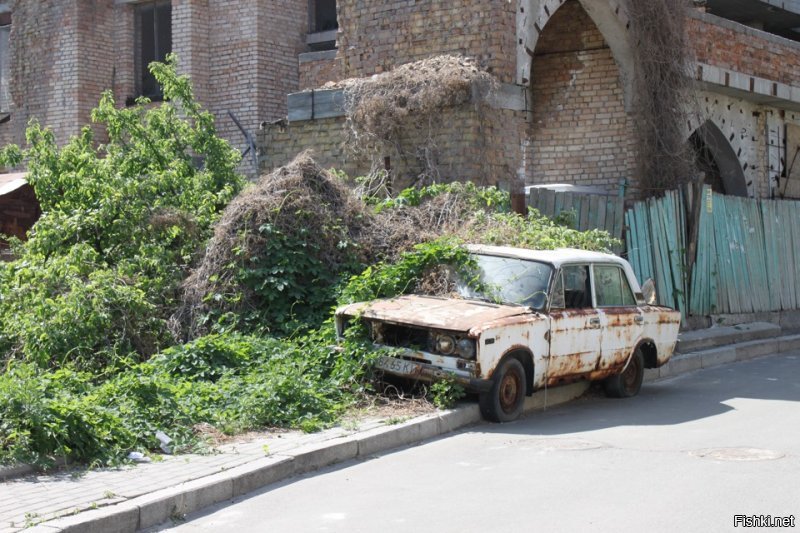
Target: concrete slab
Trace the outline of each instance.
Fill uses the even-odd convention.
[[[645,369],[644,374],[644,382],[649,382],[657,380],[661,377],[659,368],[652,369]]]
[[[581,396],[589,389],[590,383],[585,381],[561,386],[548,388],[547,390],[540,390],[536,392],[530,397],[526,398],[524,409],[524,413],[530,413],[565,403]]]
[[[404,446],[423,441],[420,427],[413,421],[394,426],[378,428],[361,433],[356,436],[356,440],[358,447],[358,457],[367,457],[390,449]],[[431,420],[435,427],[438,428],[438,422]]]
[[[268,457],[260,459],[248,464],[231,470],[230,473],[233,479],[233,495],[234,497],[243,495],[270,484],[294,475],[294,461],[292,457],[283,457]]]
[[[352,438],[343,437],[338,439],[315,443],[285,452],[285,455],[293,458],[295,472],[299,473],[303,473],[319,469],[329,465],[348,460],[356,457],[358,453],[358,443]]]
[[[754,322],[756,323],[716,327],[701,330],[689,331],[680,333],[678,343],[676,347],[676,352],[683,354],[695,352],[700,350],[761,339],[778,337],[781,333],[781,327],[775,324],[766,322]]]
[[[800,335],[794,335],[790,336],[786,336],[778,339],[778,349],[781,353],[791,351],[800,350]]]
[[[660,368],[660,378],[671,377],[693,371],[702,368],[702,356],[694,353],[689,354],[681,354],[672,358],[668,363]]]
[[[439,427],[439,434],[444,434],[469,425],[477,423],[481,420],[480,410],[477,404],[473,403],[459,405],[456,409],[444,411],[438,415]]]

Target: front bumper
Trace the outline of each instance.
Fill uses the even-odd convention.
[[[492,381],[455,373],[431,364],[385,356],[378,359],[375,364],[375,368],[387,374],[418,380],[430,382],[441,380],[450,380],[473,392],[486,392],[492,387]]]

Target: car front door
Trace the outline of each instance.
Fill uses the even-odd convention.
[[[590,267],[587,263],[562,266],[556,275],[550,299],[550,351],[546,371],[546,381],[552,385],[567,377],[585,374],[594,371],[599,361],[601,337],[601,322],[600,313],[593,307],[590,271]]]

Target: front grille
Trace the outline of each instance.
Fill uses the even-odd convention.
[[[429,351],[430,349],[430,335],[427,330],[405,326],[395,325],[378,322],[369,322],[371,335],[373,342],[387,346]]]

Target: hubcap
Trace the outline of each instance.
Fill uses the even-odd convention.
[[[520,377],[517,373],[512,371],[507,373],[504,377],[500,389],[500,402],[502,409],[506,412],[513,411],[517,401],[521,383]]]
[[[635,387],[639,370],[638,366],[639,361],[637,357],[633,357],[630,363],[624,372],[622,378],[623,384],[626,391],[632,391]]]

